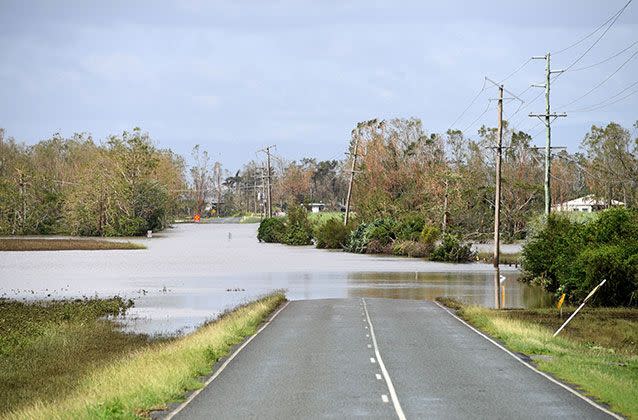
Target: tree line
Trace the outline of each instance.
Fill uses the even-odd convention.
[[[96,236],[131,236],[144,234],[148,230],[161,230],[188,204],[184,199],[187,184],[184,159],[171,151],[157,148],[147,133],[136,127],[119,135],[111,135],[103,142],[96,142],[89,134],[81,133],[65,138],[58,134],[34,145],[26,145],[4,137],[4,131],[0,131],[0,235],[49,234],[62,234]]]
[[[423,217],[429,224],[440,226],[442,231],[461,235],[472,240],[488,239],[492,235],[494,205],[496,128],[483,126],[474,137],[457,130],[448,130],[445,134],[428,133],[419,118],[387,120],[375,119],[358,123],[352,131],[349,149],[354,154],[354,144],[358,141],[358,162],[353,194],[354,209],[359,220],[366,223],[386,216],[399,220],[416,215]],[[564,150],[553,154],[551,178],[552,196],[555,204],[591,194],[606,202],[621,201],[628,207],[638,206],[638,139],[626,128],[612,122],[603,127],[595,126],[584,136],[578,152],[570,153]],[[504,121],[504,149],[502,165],[502,233],[506,239],[513,240],[525,237],[529,220],[543,211],[544,150],[532,147],[532,137],[524,132],[513,129]],[[288,203],[324,202],[336,210],[344,203],[349,173],[346,160],[318,162],[306,157],[299,162],[282,162],[272,170],[274,205],[284,210]]]

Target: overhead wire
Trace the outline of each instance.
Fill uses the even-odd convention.
[[[627,91],[638,84],[638,81],[636,81],[624,88],[619,92],[606,99],[595,104],[592,104],[579,109],[570,110],[567,112],[586,112],[591,109],[600,107],[601,106],[607,106],[612,104],[616,102],[605,104],[605,103],[613,100]],[[634,93],[632,93],[627,96],[630,96]]]
[[[597,89],[613,77],[617,73],[628,63],[634,58],[638,55],[638,50],[637,50],[613,72],[599,83],[582,95],[575,99],[563,105],[558,107],[558,109],[562,109],[579,101],[587,96]]]
[[[625,52],[630,49],[637,44],[638,44],[638,40],[637,40],[627,47],[607,58],[603,60],[593,64],[582,67],[577,68],[575,69],[571,69],[572,72],[586,70],[592,68],[610,61],[611,60],[621,55]]]
[[[620,9],[599,26],[593,31],[588,34],[584,37],[570,45],[560,50],[552,52],[551,55],[556,55],[564,52],[580,44],[592,36],[608,24],[610,21],[615,20],[620,16],[633,0],[628,0],[628,2]]]
[[[484,78],[482,87],[480,91],[476,94],[469,104],[454,121],[448,128],[448,130],[452,129],[453,126],[460,120],[476,101],[480,96],[486,89],[486,79]]]

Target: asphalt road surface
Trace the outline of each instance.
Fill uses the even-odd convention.
[[[607,414],[555,383],[535,372],[431,302],[376,299],[335,299],[292,302],[226,366],[219,376],[178,412],[175,419],[206,419],[253,418],[268,419],[313,418],[475,418],[531,419],[546,418],[610,418]]]

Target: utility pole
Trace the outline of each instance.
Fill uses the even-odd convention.
[[[494,232],[494,247],[493,264],[498,270],[500,258],[500,212],[501,190],[501,173],[503,128],[503,93],[504,89],[503,85],[499,85],[498,112],[498,144],[496,150],[496,157],[495,166],[496,171],[495,194]],[[498,306],[500,309],[500,293],[498,293]]]
[[[220,162],[215,162],[214,169],[216,175],[217,181],[217,199],[216,214],[218,218],[220,217],[221,209],[221,195],[222,197],[221,188],[221,166]]]
[[[356,162],[358,155],[358,147],[359,137],[358,133],[353,132],[355,140],[353,151],[351,172],[346,200],[346,205],[344,221],[344,225],[347,225],[349,221],[350,209],[354,177],[356,166]]]
[[[276,145],[270,145],[272,146],[267,146],[263,149],[259,150],[266,153],[267,157],[267,199],[267,217],[270,218],[272,217],[272,194],[271,171],[271,149],[276,147]]]
[[[549,52],[544,56],[535,56],[531,59],[546,59],[546,79],[544,84],[532,84],[532,87],[545,87],[545,97],[546,101],[545,114],[536,114],[530,113],[529,117],[537,117],[543,121],[546,127],[545,167],[544,187],[545,197],[545,212],[546,216],[550,214],[551,210],[551,191],[550,187],[551,169],[551,124],[557,117],[566,117],[566,113],[556,114],[557,113],[552,114],[550,104],[550,95],[551,75],[565,72],[562,70],[552,71],[550,62],[551,56]]]
[[[504,98],[503,95],[506,90],[502,84],[499,84],[486,77],[485,80],[490,82],[499,89],[498,106],[497,145],[495,148],[496,152],[495,165],[495,198],[494,221],[494,248],[493,263],[495,270],[494,280],[496,296],[495,297],[496,309],[502,308],[501,288],[501,282],[499,266],[500,260],[500,225],[501,183],[501,172],[503,141],[503,130],[504,126],[503,119],[503,103],[504,99],[515,99],[523,103],[524,101],[509,91],[506,92],[512,96],[512,98]]]

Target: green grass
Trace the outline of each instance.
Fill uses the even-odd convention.
[[[574,385],[585,393],[610,406],[615,411],[631,418],[638,418],[638,315],[638,310],[621,308],[593,308],[582,310],[557,338],[552,337],[553,333],[562,323],[557,309],[517,310],[496,310],[477,307],[459,307],[459,315],[478,328],[504,343],[511,350],[529,355],[534,359],[535,355],[551,356],[535,359],[538,368]],[[573,309],[564,309],[563,322]]]
[[[170,340],[150,341],[143,336],[120,337],[123,343],[130,343],[121,347],[111,341],[113,334],[127,336],[116,330],[111,322],[98,320],[95,316],[102,311],[90,310],[90,316],[73,318],[74,328],[55,328],[54,316],[48,316],[44,321],[27,315],[15,326],[15,321],[10,323],[15,331],[28,324],[34,332],[18,342],[8,340],[8,347],[14,354],[13,358],[20,357],[29,365],[19,369],[23,375],[33,378],[20,401],[14,401],[8,408],[6,400],[0,400],[1,416],[8,419],[125,418],[147,417],[152,410],[166,408],[169,402],[181,400],[187,391],[202,387],[201,377],[210,373],[215,362],[229,353],[232,347],[254,332],[270,313],[286,299],[280,293],[271,295],[230,312],[215,321],[203,326],[190,335]],[[80,354],[87,347],[75,344],[84,340],[84,335],[92,338],[95,350],[93,357]],[[34,381],[36,377],[45,382],[51,381],[50,374],[54,375],[58,390],[52,385],[40,389]],[[39,349],[40,363],[27,362],[34,348]],[[1,369],[2,375],[15,376],[13,364]],[[103,323],[109,326],[110,332],[106,333],[100,330],[94,334],[94,326]],[[55,372],[48,372],[50,359],[60,366]],[[66,375],[65,371],[75,365],[79,365],[75,371]],[[5,387],[9,388],[11,384],[7,378]],[[55,313],[65,313],[62,308]],[[70,323],[63,319],[60,324]],[[1,398],[12,398],[6,394]]]
[[[242,216],[242,217],[239,223],[246,224],[256,223],[260,223],[262,219],[261,216],[257,215],[245,215],[247,216]]]
[[[48,251],[71,250],[116,250],[147,249],[144,245],[138,243],[111,241],[96,239],[49,239],[5,238],[0,240],[0,251]]]
[[[322,212],[316,213],[308,212],[308,219],[314,224],[319,224],[324,222],[329,219],[336,219],[342,221],[344,220],[344,213],[340,212]]]

